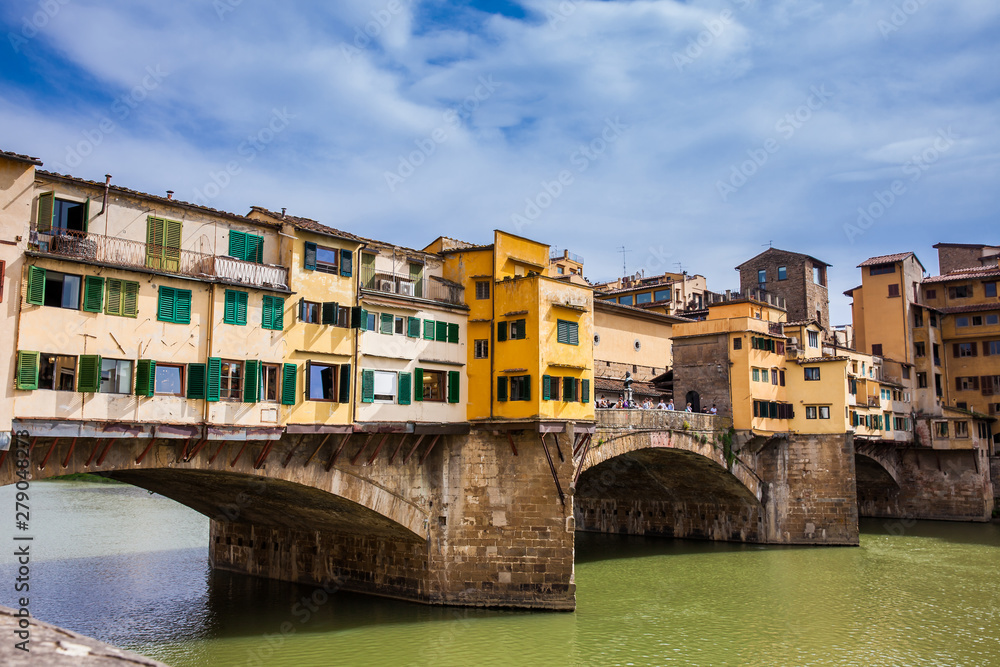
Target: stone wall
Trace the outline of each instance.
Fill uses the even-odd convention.
[[[686,401],[687,391],[698,391],[702,408],[716,404],[719,414],[733,415],[730,386],[729,339],[728,334],[720,334],[716,336],[701,336],[690,339],[675,339],[673,345],[674,369],[674,400],[677,407],[683,408]]]
[[[995,500],[994,507],[1000,507],[1000,456],[995,456],[990,458],[991,477],[993,488],[993,493]]]
[[[767,282],[765,287],[767,291],[785,298],[789,321],[797,321],[815,318],[829,332],[829,299],[827,287],[815,283],[813,275],[813,261],[805,255],[774,249],[770,249],[740,267],[741,290],[758,288],[758,272],[761,268],[767,271]],[[777,280],[779,266],[787,267],[787,280]],[[826,267],[820,266],[821,273],[825,273]],[[816,315],[819,310],[820,318]]]
[[[635,364],[629,364],[595,359],[594,364],[594,376],[602,378],[610,378],[619,380],[624,378],[626,372],[631,373],[632,379],[638,382],[647,382],[667,371],[666,367],[660,366],[646,366]]]

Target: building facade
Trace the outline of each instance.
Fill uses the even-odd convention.
[[[788,318],[793,321],[812,319],[826,332],[831,332],[829,317],[829,299],[827,285],[827,274],[828,264],[808,255],[772,248],[770,248],[735,268],[740,274],[740,289],[744,292],[750,289],[765,290],[784,298]]]

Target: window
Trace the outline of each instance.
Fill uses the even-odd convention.
[[[872,276],[890,274],[895,272],[895,264],[882,264],[880,265],[875,265],[870,267],[869,271],[869,275]]]
[[[957,343],[953,344],[953,356],[956,358],[972,357],[977,356],[977,342],[968,342],[966,343]]]
[[[446,383],[445,372],[423,369],[422,373],[418,374],[422,381],[422,400],[430,402],[443,402],[445,399],[445,393]]]
[[[161,395],[184,396],[184,367],[181,365],[156,363],[154,371],[154,395]]]
[[[524,375],[522,376],[514,376],[510,377],[510,400],[514,401],[521,400],[525,401],[530,400],[530,376]]]
[[[992,356],[995,355],[1000,355],[1000,340],[995,341],[984,341],[984,355]]]
[[[738,350],[742,349],[742,339],[738,337],[737,337],[733,339],[733,348],[734,350]]]
[[[315,270],[321,272],[335,275],[339,275],[339,265],[340,253],[339,249],[320,246],[316,246],[316,263]]]
[[[180,251],[182,231],[182,222],[167,220],[150,216],[147,220],[146,267],[155,270],[178,271],[180,267]]]
[[[139,288],[139,283],[109,278],[106,281],[107,291],[105,309],[105,314],[131,317],[136,317]]]
[[[787,266],[779,266],[777,270],[777,280],[782,281],[787,280]]]
[[[935,421],[934,424],[934,429],[935,437],[942,438],[948,438],[949,433],[948,422],[946,421]]]
[[[86,232],[89,219],[89,199],[84,202],[76,202],[55,198],[52,191],[39,195],[37,215],[37,230],[41,232],[59,233],[61,231],[69,231]]]
[[[779,378],[779,383],[778,381],[779,386],[785,386],[785,371],[783,370],[779,370],[778,372]]]
[[[489,339],[478,339],[474,341],[474,358],[479,359],[485,359],[489,358]]]
[[[924,342],[914,342],[914,353],[916,357],[926,357],[926,346]]]
[[[75,385],[77,361],[76,357],[43,353],[39,356],[38,365],[37,388],[60,391],[76,391]],[[19,374],[22,369],[19,363]]]
[[[984,295],[987,297],[997,297],[997,282],[983,282],[984,290]]]
[[[511,340],[522,339],[526,338],[526,319],[520,319],[509,322],[509,337]]]
[[[771,369],[771,384],[774,385],[778,385],[778,370],[776,369]]]
[[[481,300],[490,298],[490,285],[489,281],[483,280],[477,280],[475,283],[475,298]]]
[[[671,299],[671,289],[662,289],[654,291],[653,296],[654,301],[658,302]]]
[[[299,321],[306,323],[320,323],[320,304],[318,303],[304,300],[300,300],[299,305]]]
[[[804,367],[804,379],[807,381],[816,381],[820,380],[820,367]]]
[[[423,338],[426,340],[435,340],[435,322],[431,320],[423,320]],[[506,322],[498,323],[498,329],[500,324],[504,324],[504,332],[506,332]]]
[[[226,289],[224,297],[224,323],[236,325],[247,325],[248,293],[234,290]]]
[[[283,329],[284,298],[271,295],[264,295],[262,303],[262,329],[277,330],[279,331]]]
[[[373,312],[363,311],[362,322],[362,326],[363,330],[372,331],[377,331],[378,314]]]
[[[259,396],[259,400],[266,402],[277,402],[278,400],[280,365],[276,364],[261,364],[260,369]]]
[[[806,406],[805,411],[806,409],[806,419],[818,419],[818,406]]]
[[[557,274],[562,275],[564,274],[564,267],[561,265],[557,265]]]
[[[248,262],[263,263],[262,255],[263,241],[264,240],[262,236],[231,230],[229,234],[229,256]]]
[[[232,361],[222,360],[221,367],[220,400],[242,401],[243,377],[243,362]],[[156,371],[159,372],[159,364]]]
[[[401,316],[396,316],[394,320],[394,333],[396,334],[405,335],[405,318]]]
[[[157,321],[185,324],[190,324],[192,291],[160,286],[158,292]]]
[[[374,394],[373,398],[375,403],[394,403],[397,390],[397,373],[386,371],[373,371],[373,388]]]
[[[899,284],[888,284],[888,297],[892,298],[893,297],[900,297],[900,288]]]
[[[968,327],[970,323],[969,317],[965,316],[956,317],[956,327]]]
[[[339,397],[338,384],[340,373],[338,365],[334,365],[307,361],[306,394],[307,400],[314,401],[337,402]]]
[[[132,389],[132,372],[133,362],[129,360],[102,359],[101,364],[101,375],[99,392],[104,393],[131,394]]]
[[[765,284],[767,281],[766,269],[759,269],[758,272],[758,284]]]
[[[578,345],[578,323],[559,319],[557,322],[557,342],[565,344]]]
[[[926,289],[925,292],[925,298],[929,300],[933,300],[937,298],[936,291],[936,289]]]
[[[883,348],[882,344],[872,344],[872,354],[875,356],[883,356]]]
[[[392,335],[394,330],[394,316],[390,313],[380,313],[380,323],[379,332],[382,334]]]
[[[938,327],[938,319],[936,314],[932,313],[930,316],[930,325],[933,327]]]
[[[972,326],[982,326],[983,324],[983,320],[982,316],[976,315],[977,316],[972,316]]]
[[[618,302],[622,305],[629,305],[629,306],[633,305],[633,297],[630,295],[626,296],[620,296]]]
[[[830,419],[830,406],[819,406],[819,419]]]
[[[914,327],[923,327],[923,313],[922,309],[918,308],[913,308],[913,315]]]
[[[917,372],[916,376],[918,388],[928,388],[927,376],[927,372]]]
[[[814,331],[808,331],[808,343],[809,347],[819,347],[819,341],[818,332]]]
[[[27,304],[40,305],[78,310],[80,306],[81,276],[61,273],[30,265],[29,270],[26,298]]]
[[[755,367],[753,368],[752,369],[752,379],[755,383],[760,381],[760,369]]]
[[[969,436],[968,421],[954,421],[955,431],[955,437],[960,438],[968,438]]]
[[[971,286],[964,285],[960,286],[953,286],[948,288],[949,292],[949,298],[951,299],[968,298],[972,296],[972,290]]]
[[[652,303],[652,292],[646,292],[636,295],[636,304]]]

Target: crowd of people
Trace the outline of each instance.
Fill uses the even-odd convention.
[[[677,410],[672,399],[667,399],[661,396],[658,403],[654,404],[651,398],[647,397],[640,401],[626,399],[624,396],[619,396],[618,401],[611,401],[603,397],[598,398],[595,403],[595,407],[599,409],[644,409]],[[717,406],[714,404],[709,408],[704,408],[701,413],[714,415],[718,414]],[[689,401],[683,411],[688,412],[694,412],[692,405]]]

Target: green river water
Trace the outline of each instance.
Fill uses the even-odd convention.
[[[313,588],[210,571],[207,564],[208,519],[169,500],[132,487],[71,482],[40,482],[31,484],[32,551],[31,612],[36,617],[139,652],[177,667],[201,665],[431,665],[436,667],[486,665],[1000,665],[1000,525],[864,520],[860,548],[795,548],[577,534],[577,612],[551,613],[442,608],[349,594],[324,595]],[[0,557],[0,604],[14,605],[12,549],[4,548]],[[0,529],[0,537],[12,545],[14,487],[0,488],[0,506],[7,507],[11,526]],[[296,604],[314,595],[315,612]]]

